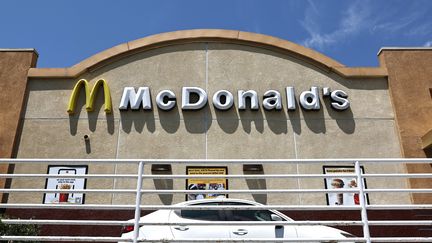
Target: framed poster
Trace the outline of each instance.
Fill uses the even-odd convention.
[[[62,189],[67,190],[76,189],[81,190],[86,188],[86,178],[73,178],[61,177],[59,178],[47,178],[45,186],[45,189]],[[58,203],[75,204],[84,204],[85,198],[85,193],[72,193],[67,192],[63,193],[44,193],[43,204],[54,204]],[[87,174],[88,166],[86,165],[81,165],[77,166],[71,165],[65,166],[49,165],[47,174],[52,175],[82,175]]]
[[[346,193],[327,193],[326,196],[327,201],[327,205],[360,205],[359,197],[359,193],[355,192],[348,192]],[[344,177],[325,178],[325,189],[353,189],[357,188],[357,176],[348,176]],[[323,166],[323,170],[324,174],[355,174],[355,166]],[[364,178],[363,183],[364,187],[367,188],[366,184],[366,180]],[[366,193],[366,203],[369,204],[369,199]],[[364,168],[362,165],[361,170],[364,174]]]
[[[228,180],[225,178],[191,178],[186,180],[186,190],[215,190],[215,193],[205,194],[200,193],[198,194],[186,194],[186,200],[206,199],[220,197],[228,197],[228,194],[223,194],[217,193],[217,190],[228,190]],[[228,175],[228,167],[212,167],[186,166],[186,175]]]

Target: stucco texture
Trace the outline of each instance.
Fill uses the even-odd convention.
[[[425,149],[422,148],[422,137],[432,130],[432,94],[431,90],[432,84],[432,69],[430,68],[432,61],[432,50],[388,50],[384,49],[380,55],[380,59],[389,71],[389,88],[394,106],[396,122],[399,128],[401,148],[403,157],[410,158],[430,158],[432,155],[431,148]],[[411,173],[432,173],[432,166],[429,164],[407,164],[407,171]],[[428,178],[426,179],[410,179],[410,184],[412,188],[432,188],[432,180]],[[427,204],[432,202],[432,196],[426,193],[417,193],[412,195],[414,203],[418,203]]]
[[[18,153],[19,157],[53,158],[58,157],[87,158],[201,159],[275,159],[334,158],[353,157],[362,158],[385,157],[401,157],[386,78],[345,78],[335,73],[286,53],[260,47],[222,42],[203,42],[175,44],[148,50],[118,59],[82,74],[78,78],[57,79],[32,78],[29,82],[29,93],[24,117],[25,121]],[[330,98],[320,95],[321,109],[317,111],[307,111],[300,108],[298,102],[296,111],[287,112],[285,90],[287,86],[295,86],[296,96],[314,86],[345,90],[348,94],[351,105],[348,110],[338,112],[330,107]],[[108,83],[112,93],[113,114],[104,114],[102,91],[97,97],[96,110],[90,113],[85,110],[84,92],[80,93],[75,114],[70,116],[66,109],[73,86],[81,78],[87,79],[91,85],[103,77]],[[181,90],[182,86],[196,86],[206,90],[209,96],[209,104],[200,111],[182,111],[179,102],[172,111],[161,111],[155,105],[156,94],[163,89],[172,90],[177,96],[177,101],[181,102]],[[257,111],[238,111],[237,93],[240,89],[257,91],[261,103],[264,92],[271,89],[279,91],[283,98],[283,109],[279,111],[266,111],[261,108]],[[135,87],[149,86],[152,95],[153,111],[120,111],[118,107],[123,90],[126,86]],[[266,203],[311,204],[326,204],[325,194],[311,196],[273,194],[259,200]],[[272,174],[283,173],[322,173],[322,163],[311,166],[291,164],[287,165],[264,165],[264,172]],[[309,182],[287,179],[283,180],[268,180],[259,186],[270,189],[290,189],[310,187],[324,188],[323,180]],[[214,110],[211,99],[215,91],[225,89],[234,94],[235,106],[227,111]],[[86,200],[113,204],[133,203],[133,197],[126,195],[104,197],[89,194]],[[99,167],[93,171],[97,173],[136,173],[136,166],[119,164],[112,167]],[[144,203],[173,203],[183,201],[184,195],[175,195],[169,198],[152,195],[145,197]],[[367,173],[392,172],[404,172],[404,166],[380,167],[365,166]],[[135,182],[126,180],[113,180],[102,184],[108,188],[135,188]],[[244,180],[234,179],[229,182],[230,189],[241,189],[253,185]],[[182,189],[186,186],[184,180],[176,180],[169,186],[175,189]],[[242,166],[229,166],[229,174],[243,174]],[[173,173],[185,174],[185,166],[173,164]],[[370,195],[371,200],[378,203],[387,203],[386,198]],[[410,203],[409,195],[399,195],[399,203]],[[90,153],[83,140],[85,134],[90,135]],[[151,189],[157,187],[155,181],[147,181],[144,188]],[[390,182],[388,186],[405,187],[405,182]],[[229,196],[253,199],[251,195],[231,195]],[[89,183],[88,188],[97,187],[97,183]],[[31,145],[31,141],[39,141],[35,148]],[[41,172],[46,172],[46,166],[41,166]],[[147,165],[145,173],[150,173]],[[14,187],[22,187],[17,182]],[[38,202],[43,199],[33,198]]]
[[[16,156],[16,146],[19,135],[19,132],[21,124],[20,120],[27,84],[27,73],[30,68],[35,66],[37,55],[35,51],[30,49],[31,50],[0,50],[0,105],[3,109],[0,109],[0,158],[12,158]],[[7,164],[0,164],[0,173],[8,173],[12,168]],[[3,178],[0,181],[0,188],[3,188],[9,184],[7,180]],[[7,202],[7,194],[1,194],[2,202]]]

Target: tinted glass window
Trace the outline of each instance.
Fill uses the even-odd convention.
[[[233,221],[272,221],[271,218],[271,213],[270,211],[262,210],[229,210],[230,220]]]
[[[186,210],[188,209],[184,210],[176,211],[176,214],[183,218],[198,220],[215,221],[222,221],[224,220],[223,213],[221,210]],[[190,205],[193,206],[212,206],[219,205],[216,203],[202,203],[204,204],[200,204]]]
[[[271,216],[274,213],[268,210],[227,210],[225,211],[229,221],[272,221]],[[241,203],[235,203],[227,202],[229,203],[224,203],[224,205],[231,205],[246,206],[250,206],[252,205]]]

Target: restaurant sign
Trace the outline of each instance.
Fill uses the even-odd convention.
[[[245,90],[241,89],[237,91],[237,98],[238,110],[259,110],[260,102],[264,109],[269,111],[274,110],[279,111],[283,109],[282,104],[284,99],[287,105],[286,109],[293,112],[299,106],[306,110],[321,110],[321,99],[328,98],[332,108],[340,111],[348,109],[350,105],[347,92],[340,90],[333,90],[329,87],[320,88],[315,86],[311,86],[310,90],[302,91],[298,97],[298,105],[295,88],[291,86],[287,86],[284,91],[284,98],[279,90],[268,89],[261,98],[255,90]],[[74,114],[76,103],[80,89],[84,87],[86,98],[86,111],[92,111],[95,101],[96,94],[101,86],[104,93],[105,113],[112,113],[111,95],[109,87],[106,81],[101,79],[96,82],[91,90],[87,80],[81,79],[76,84],[71,94],[67,110],[69,114]],[[118,110],[153,110],[150,87],[124,87]],[[199,110],[206,106],[210,98],[205,90],[199,87],[182,87],[181,98],[181,110]],[[218,110],[224,111],[233,108],[235,99],[233,93],[227,90],[217,90],[211,98],[213,106]],[[162,90],[156,93],[156,107],[162,110],[168,111],[174,108],[177,104],[177,96],[172,90]],[[249,101],[251,105],[247,105]]]

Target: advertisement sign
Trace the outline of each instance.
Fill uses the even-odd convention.
[[[86,185],[86,178],[74,178],[60,177],[58,178],[47,178],[46,182],[45,189],[50,189],[71,190],[75,189],[80,190],[85,189]],[[74,193],[66,192],[64,193],[48,193],[44,194],[43,203],[48,204],[64,203],[69,204],[84,204],[84,193]],[[47,174],[52,175],[82,175],[87,174],[87,168],[89,167],[85,166],[48,166],[48,170]]]
[[[359,192],[349,192],[347,193],[326,193],[327,199],[327,205],[360,205],[359,196]],[[349,176],[345,177],[339,176],[340,177],[329,178],[325,178],[325,189],[357,189],[357,176]],[[354,166],[324,166],[323,168],[324,174],[355,174],[355,170]],[[366,181],[363,179],[363,183],[366,189]],[[361,169],[362,173],[364,173],[364,169],[362,166]],[[367,197],[367,203],[369,201]]]
[[[186,190],[215,190],[216,193],[204,194],[200,193],[196,194],[192,194],[186,195],[186,200],[206,199],[220,197],[222,196],[227,198],[227,194],[221,194],[216,192],[218,190],[228,190],[228,180],[225,178],[191,178],[186,180]],[[189,167],[189,165],[186,169],[186,175],[227,175],[228,171],[227,167]]]

